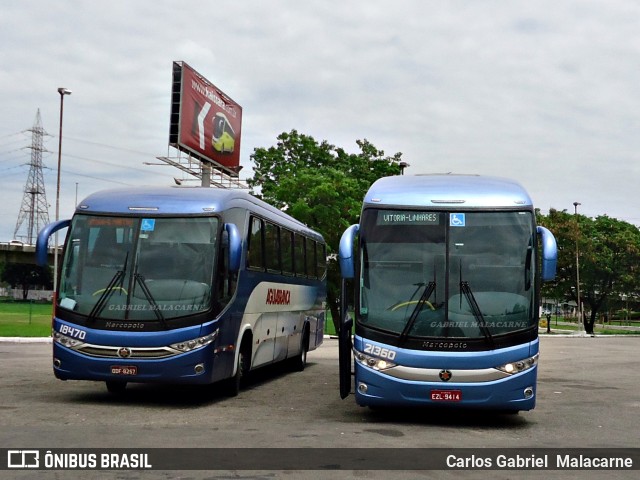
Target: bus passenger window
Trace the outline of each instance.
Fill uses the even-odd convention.
[[[282,267],[283,273],[292,275],[294,274],[293,245],[293,232],[285,229],[281,229],[281,245]]]
[[[316,266],[317,264],[316,270],[317,276],[321,279],[325,277],[326,273],[327,264],[326,255],[326,245],[318,242],[316,249]]]
[[[270,223],[266,223],[265,228],[265,257],[267,270],[278,273],[281,273],[280,260],[280,242],[279,227]]]
[[[255,269],[264,270],[262,235],[262,221],[257,218],[252,218],[248,241],[247,266],[248,268]]]
[[[294,250],[295,269],[298,276],[306,276],[305,250],[305,237],[296,234],[295,237],[294,243],[295,252]]]
[[[316,268],[316,244],[313,240],[306,238],[306,270],[309,277],[316,278],[315,266]]]

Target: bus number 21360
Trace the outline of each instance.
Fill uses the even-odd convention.
[[[378,357],[383,358],[390,360],[394,360],[396,356],[396,352],[387,348],[383,348],[377,345],[373,345],[365,342],[364,348],[364,352]]]

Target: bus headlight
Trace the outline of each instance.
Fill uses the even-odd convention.
[[[74,348],[84,343],[77,339],[61,334],[57,331],[53,331],[52,337],[54,342],[69,348]]]
[[[354,357],[357,362],[374,370],[381,371],[394,367],[396,364],[387,360],[365,354],[354,349]]]
[[[205,336],[177,343],[170,345],[170,347],[175,349],[181,352],[189,352],[206,346],[210,344],[217,338],[220,329],[216,329],[213,333]]]
[[[514,374],[522,372],[534,367],[538,362],[539,354],[534,355],[534,356],[521,360],[515,362],[511,362],[495,368],[501,371],[508,374]]]

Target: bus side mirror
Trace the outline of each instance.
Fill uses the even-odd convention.
[[[235,224],[226,223],[225,226],[225,230],[228,234],[229,256],[229,270],[232,272],[236,272],[239,270],[241,262],[242,244],[239,230]]]
[[[554,280],[556,275],[557,255],[557,246],[556,241],[552,233],[544,227],[538,225],[537,232],[541,235],[542,243],[542,258],[541,279],[546,282]]]
[[[36,242],[36,263],[40,266],[46,266],[48,262],[48,242],[51,235],[57,231],[69,226],[72,220],[68,219],[66,220],[62,220],[48,224],[39,232]]]
[[[355,275],[354,242],[354,241],[359,229],[359,225],[355,224],[346,229],[341,238],[339,245],[339,252],[338,254],[342,279],[352,279]]]

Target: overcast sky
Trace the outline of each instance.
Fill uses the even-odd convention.
[[[537,207],[573,210],[573,202],[580,202],[579,212],[589,216],[606,215],[640,225],[638,182],[640,175],[640,3],[634,0],[438,1],[344,1],[252,0],[240,2],[137,0],[43,2],[26,0],[4,3],[0,23],[0,89],[3,93],[0,121],[0,242],[12,239],[29,168],[32,126],[39,108],[47,132],[44,175],[50,218],[54,220],[60,97],[56,88],[65,86],[74,92],[64,100],[61,219],[72,216],[77,188],[79,200],[96,190],[139,184],[171,185],[184,174],[172,167],[143,165],[169,153],[168,140],[172,61],[186,61],[243,107],[241,179],[250,173],[253,149],[275,145],[277,134],[294,129],[355,153],[357,139],[366,139],[389,155],[399,152],[410,165],[406,174],[450,172],[498,175],[514,178],[526,186]]]

